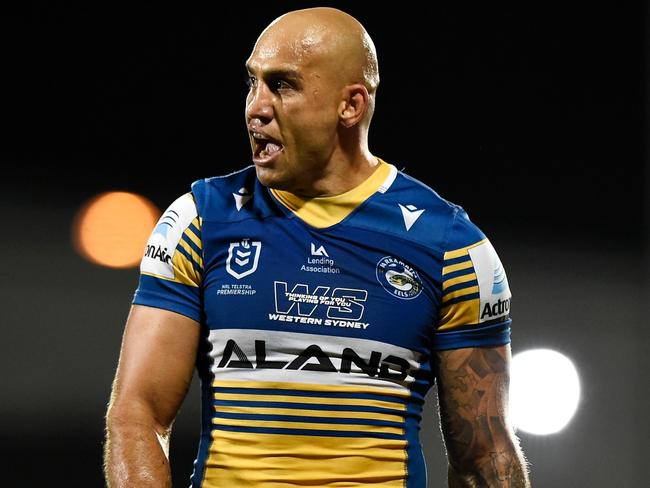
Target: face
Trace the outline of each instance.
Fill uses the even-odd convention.
[[[298,40],[285,30],[264,32],[246,64],[249,75],[249,90],[246,102],[246,122],[258,178],[264,185],[301,194],[309,195],[311,186],[324,172],[337,144],[338,108],[340,90],[325,53],[320,52],[302,38]]]

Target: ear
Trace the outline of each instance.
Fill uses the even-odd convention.
[[[368,108],[369,100],[369,94],[367,88],[361,84],[353,84],[346,86],[343,90],[343,97],[339,105],[338,113],[341,124],[347,128],[352,127],[360,122],[363,118]]]

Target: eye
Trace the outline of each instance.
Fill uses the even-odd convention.
[[[249,89],[254,87],[257,83],[257,79],[253,76],[249,75],[246,79],[245,82]]]
[[[272,91],[279,91],[293,88],[293,87],[290,83],[283,79],[273,79],[275,80],[270,80],[269,85]]]

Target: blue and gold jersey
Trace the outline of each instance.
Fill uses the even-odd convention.
[[[258,182],[253,166],[227,176],[198,181],[163,214],[147,245],[134,303],[176,311],[200,322],[203,332],[197,365],[202,384],[203,427],[192,487],[368,486],[387,487],[426,487],[426,472],[418,433],[424,398],[434,381],[433,356],[437,350],[508,344],[510,295],[505,273],[494,248],[461,208],[444,200],[428,187],[382,161],[371,177],[355,189],[340,195],[305,200],[286,192],[266,189]]]

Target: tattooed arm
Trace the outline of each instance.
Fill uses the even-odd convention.
[[[448,477],[450,488],[529,488],[529,484],[525,461],[507,417],[510,351],[509,344],[500,347],[467,348],[437,352],[437,378],[441,423],[449,460]]]

